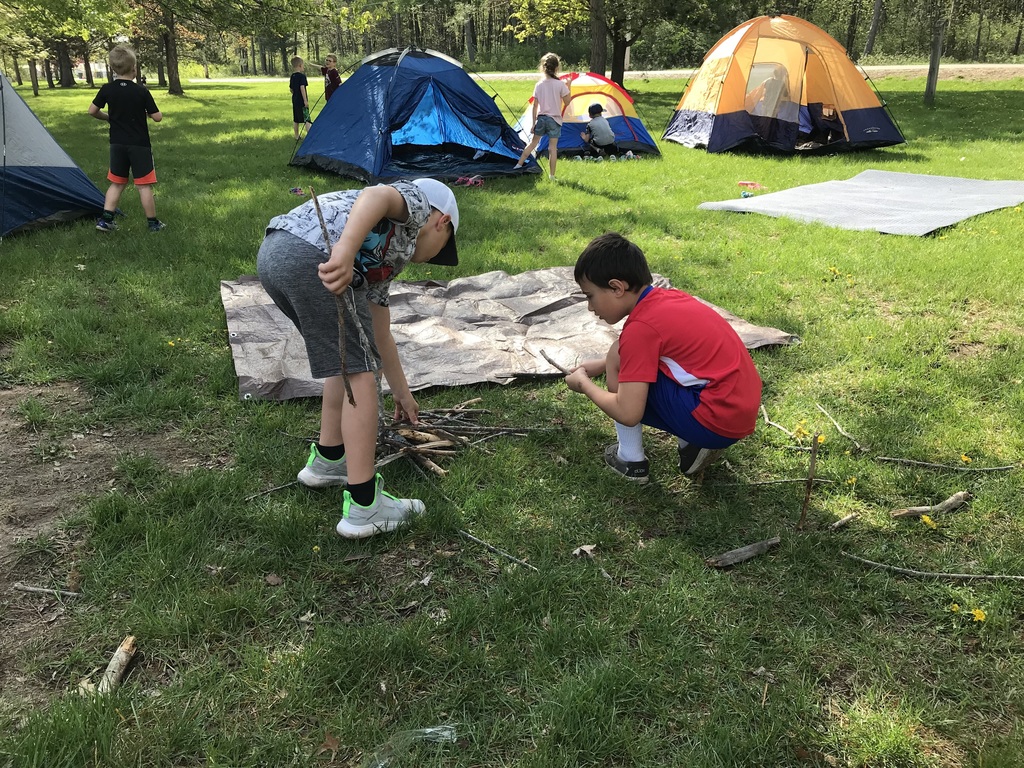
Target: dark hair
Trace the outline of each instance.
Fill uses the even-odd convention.
[[[588,111],[590,117],[595,117],[603,112],[603,108],[601,104],[597,103],[594,103],[589,106]]]
[[[555,78],[561,63],[557,54],[553,53],[548,53],[541,57],[540,66],[541,71],[548,77]]]
[[[614,279],[625,281],[628,285],[629,290],[638,290],[651,283],[653,278],[642,250],[636,245],[618,233],[609,232],[593,239],[586,247],[577,260],[574,271],[574,279],[578,283],[584,278],[599,288],[610,288],[610,281]]]

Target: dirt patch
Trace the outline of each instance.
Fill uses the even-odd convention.
[[[73,591],[81,588],[75,562],[85,543],[82,533],[58,527],[61,520],[82,509],[88,500],[115,487],[115,468],[119,455],[127,451],[149,455],[168,469],[181,471],[209,463],[196,457],[182,441],[163,435],[143,435],[119,426],[95,425],[74,433],[55,425],[68,423],[67,415],[86,415],[93,409],[89,395],[74,385],[62,384],[46,387],[17,387],[0,391],[0,617],[5,629],[0,635],[0,722],[9,712],[28,713],[55,693],[41,681],[25,671],[36,648],[45,656],[45,648],[58,641],[66,611],[74,610],[76,597],[65,601],[51,594],[30,593],[14,589],[15,583]],[[70,420],[86,423],[88,418]]]

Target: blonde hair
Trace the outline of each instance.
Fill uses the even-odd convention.
[[[337,58],[335,54],[328,54],[326,57],[325,61],[332,61],[336,63],[337,63]]]
[[[137,58],[133,49],[128,46],[122,45],[117,45],[109,52],[109,59],[110,67],[116,75],[123,76],[131,75],[136,70],[137,64]]]
[[[549,77],[555,78],[561,63],[559,56],[554,53],[548,53],[541,57],[540,64],[540,69]]]
[[[291,64],[294,69],[303,64],[303,58],[296,56],[291,59]]]

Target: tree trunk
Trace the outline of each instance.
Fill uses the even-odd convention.
[[[983,19],[984,19],[983,10],[979,7],[978,15],[979,15],[977,30],[972,59],[977,62],[980,58],[980,50],[982,33]]]
[[[171,10],[165,10],[164,23],[165,30],[163,36],[166,58],[168,82],[168,95],[184,95],[180,80],[175,17]]]
[[[49,58],[43,60],[43,68],[45,77],[46,77],[49,89],[54,89],[55,85],[53,75],[53,70]]]
[[[942,53],[945,22],[941,7],[936,9],[932,27],[932,41],[924,101],[925,106],[930,107],[934,105],[940,62]]]
[[[257,67],[257,41],[255,35],[251,40],[250,53],[252,65],[251,68],[251,74],[255,77],[259,71]]]
[[[164,65],[162,60],[157,60],[158,87],[165,88],[167,84],[166,81]]]
[[[860,11],[861,0],[855,0],[852,4],[847,30],[845,47],[848,55],[852,60],[856,61],[858,57],[855,51],[855,40]]]
[[[17,86],[22,86],[23,82],[20,68],[20,64],[16,55],[13,58],[14,70],[16,82]]]
[[[70,54],[70,47],[66,41],[61,41],[56,44],[58,76],[60,86],[63,88],[70,88],[76,86]]]
[[[871,22],[864,51],[864,56],[869,56],[873,51],[875,40],[880,26],[883,7],[883,0],[874,0],[874,5]]]
[[[281,58],[282,66],[284,72],[289,72],[291,68],[289,60],[288,45],[287,39],[281,38],[279,50]]]
[[[1013,49],[1013,55],[1015,56],[1019,55],[1021,46],[1022,37],[1022,33],[1024,33],[1024,11],[1022,14],[1018,26],[1016,37]]]
[[[35,96],[39,97],[39,89],[37,65],[37,60],[33,58],[29,60],[29,71],[33,94]]]
[[[465,45],[467,58],[471,65],[476,63],[476,50],[477,44],[474,17],[470,14],[466,20],[464,26]]]
[[[88,86],[91,88],[95,88],[94,76],[93,74],[88,44],[86,44],[83,49],[83,66]]]
[[[608,32],[604,8],[604,0],[589,0],[590,18],[590,33],[591,34],[589,64],[590,71],[604,75],[607,69],[607,42]]]
[[[612,61],[611,66],[610,79],[621,86],[623,86],[625,66],[625,56],[628,45],[627,41],[623,35],[612,30]]]

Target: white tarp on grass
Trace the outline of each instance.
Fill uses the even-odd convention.
[[[411,390],[489,382],[504,384],[518,378],[561,375],[541,354],[542,350],[563,366],[570,368],[586,358],[603,355],[619,332],[591,314],[568,266],[510,275],[499,271],[444,282],[394,282],[390,302],[393,331]],[[221,282],[221,295],[227,318],[229,337],[241,398],[281,400],[321,395],[323,381],[311,378],[303,340],[291,322],[278,310],[255,276]],[[714,308],[731,323],[748,348],[797,343],[797,337],[776,329],[755,326],[718,307]],[[669,286],[666,279],[656,276],[656,285]]]
[[[721,210],[789,218],[853,230],[875,230],[882,233],[923,236],[976,215],[1024,203],[1024,181],[994,181],[869,170],[845,181],[830,181],[742,199],[700,203],[699,210]]]

